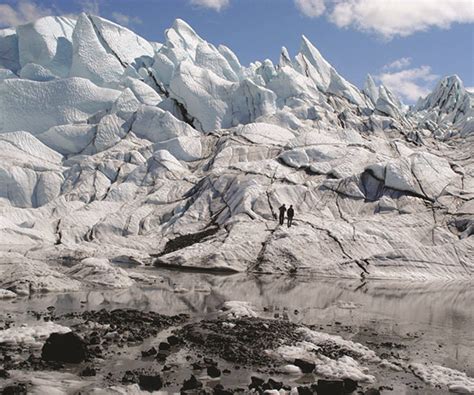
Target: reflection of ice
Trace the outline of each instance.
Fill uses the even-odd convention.
[[[128,270],[139,271],[147,276],[160,276],[164,281],[149,287],[134,286],[124,289],[92,290],[73,293],[40,295],[27,299],[16,299],[16,303],[0,300],[0,311],[11,311],[44,310],[51,305],[56,306],[56,313],[107,308],[131,308],[156,311],[165,314],[187,313],[199,316],[219,311],[226,302],[236,300],[250,303],[257,312],[267,307],[270,313],[287,313],[290,319],[299,323],[322,325],[338,321],[352,328],[352,335],[376,332],[380,335],[406,337],[406,333],[423,332],[423,344],[431,344],[433,349],[438,349],[438,342],[444,343],[443,351],[435,362],[443,365],[447,362],[474,367],[474,355],[470,350],[474,348],[474,335],[471,330],[474,326],[474,310],[472,306],[474,290],[469,283],[445,282],[425,283],[377,281],[368,281],[361,289],[360,281],[352,280],[321,279],[281,276],[256,276],[241,274],[223,276],[199,273],[187,273],[146,268]],[[187,293],[175,293],[176,288],[188,289]]]
[[[359,308],[361,306],[352,302],[342,301],[337,301],[336,306],[341,309],[346,309],[350,310]]]

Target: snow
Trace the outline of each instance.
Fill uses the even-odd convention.
[[[0,330],[0,343],[14,344],[17,345],[21,344],[24,345],[41,346],[44,341],[51,333],[66,333],[71,331],[70,328],[49,321],[47,322],[43,322],[32,324],[26,324],[22,326],[15,326],[8,329]]]
[[[452,369],[438,365],[425,364],[419,363],[410,363],[409,367],[416,376],[420,378],[426,383],[433,387],[438,387],[447,388],[450,392],[462,394],[474,394],[474,378],[468,377],[465,373]]]

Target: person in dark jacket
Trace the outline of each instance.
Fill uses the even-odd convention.
[[[292,205],[290,205],[289,209],[287,211],[288,227],[291,227],[293,220],[294,214],[294,210]]]
[[[284,203],[283,205],[279,207],[279,224],[282,225],[283,225],[286,211],[286,207]]]

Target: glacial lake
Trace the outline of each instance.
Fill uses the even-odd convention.
[[[411,358],[425,360],[466,372],[470,377],[474,376],[474,288],[472,282],[437,282],[417,283],[405,281],[379,281],[341,280],[328,278],[320,279],[270,275],[256,276],[244,274],[222,275],[188,272],[159,270],[152,268],[139,268],[140,274],[161,275],[164,281],[153,287],[135,287],[117,290],[88,290],[72,293],[56,293],[36,295],[30,298],[20,298],[15,301],[0,301],[1,311],[13,313],[18,318],[28,310],[43,311],[49,306],[55,306],[57,315],[65,312],[98,309],[130,308],[155,311],[165,314],[187,313],[198,318],[215,315],[225,301],[237,300],[249,302],[262,312],[263,316],[285,318],[294,322],[308,324],[330,333],[337,333],[346,338],[366,344],[370,347],[372,341],[384,341],[404,344]]]
[[[382,357],[394,356],[401,361],[441,365],[464,372],[474,378],[474,290],[472,282],[433,282],[419,283],[406,281],[358,280],[239,274],[228,275],[175,271],[143,267],[129,269],[144,275],[161,276],[163,280],[152,287],[135,286],[127,289],[105,290],[96,289],[70,293],[55,293],[36,295],[30,298],[19,298],[14,301],[0,301],[2,316],[9,315],[17,322],[29,322],[36,319],[29,311],[45,312],[49,306],[54,306],[56,315],[68,312],[103,309],[128,308],[153,311],[170,315],[185,313],[196,319],[215,317],[226,301],[249,301],[263,318],[273,317],[314,326],[316,330],[338,335],[363,344],[374,350]],[[391,387],[389,394],[442,394],[444,390],[420,390],[413,375],[383,369],[374,372],[379,383]],[[112,364],[134,363],[132,358]],[[241,376],[242,382],[249,379]]]

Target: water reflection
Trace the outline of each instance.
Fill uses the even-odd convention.
[[[355,280],[320,279],[282,276],[253,276],[241,274],[223,276],[160,270],[159,274],[163,276],[163,282],[152,288],[133,287],[125,290],[95,290],[64,294],[48,294],[11,302],[0,302],[4,311],[44,310],[51,305],[55,305],[57,313],[93,309],[123,307],[158,311],[165,314],[188,313],[198,316],[216,312],[226,300],[240,300],[252,302],[259,309],[268,308],[271,313],[282,312],[296,322],[324,325],[338,321],[353,328],[351,336],[356,336],[368,327],[379,335],[404,338],[409,333],[417,332],[421,336],[414,343],[423,342],[424,348],[429,343],[434,349],[443,344],[443,362],[451,361],[450,365],[462,369],[468,373],[474,374],[474,334],[474,308],[474,290],[470,282],[437,282],[425,283],[377,281],[362,282]],[[141,274],[157,275],[156,268],[141,268]]]

